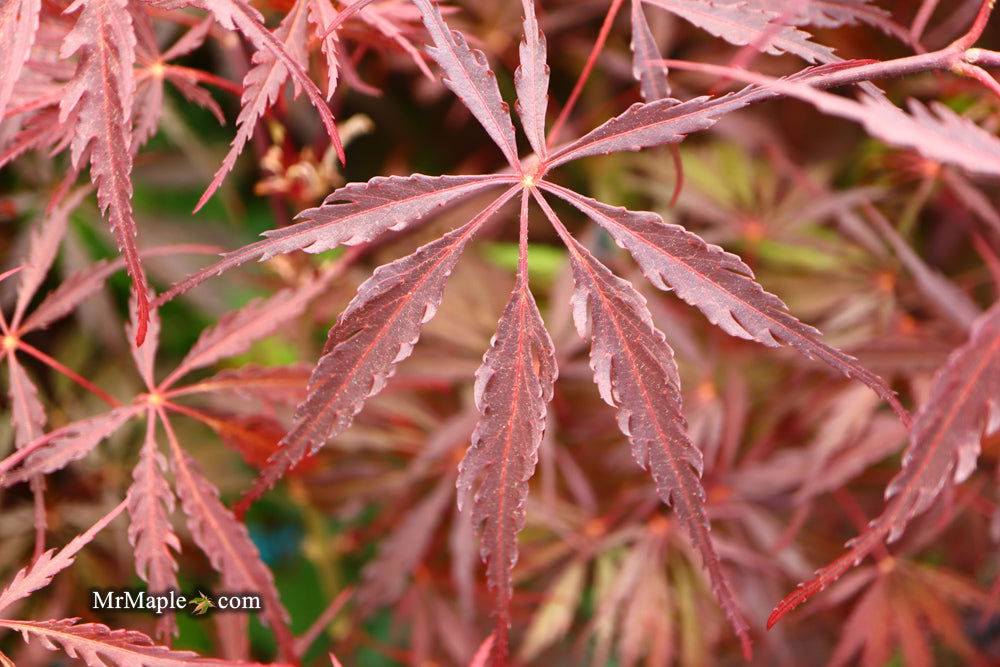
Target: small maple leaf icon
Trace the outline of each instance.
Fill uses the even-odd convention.
[[[197,615],[202,615],[206,613],[209,608],[215,607],[215,605],[208,596],[199,590],[198,593],[198,597],[193,598],[189,601],[195,604],[195,608],[192,610],[192,614]]]

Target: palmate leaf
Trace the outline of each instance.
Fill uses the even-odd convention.
[[[472,437],[471,447],[460,464],[457,484],[459,501],[467,496],[474,483],[480,480],[471,510],[473,524],[482,529],[481,557],[486,561],[488,580],[495,593],[496,627],[496,646],[501,652],[506,650],[510,622],[509,601],[512,594],[512,569],[517,559],[517,534],[524,526],[528,481],[533,475],[545,427],[547,403],[551,400],[557,372],[554,347],[529,288],[526,262],[521,262],[513,292],[500,318],[493,341],[476,375],[475,398],[481,417]],[[525,192],[522,205],[522,220],[526,223],[528,197]]]
[[[665,223],[659,215],[648,212],[635,212],[601,203],[553,184],[543,183],[542,187],[566,200],[607,230],[619,245],[630,252],[649,281],[660,289],[675,291],[680,298],[700,309],[711,322],[731,335],[774,347],[783,343],[792,346],[807,357],[818,359],[847,376],[861,380],[886,401],[906,420],[907,414],[894,394],[878,376],[863,367],[852,357],[819,341],[819,332],[789,314],[780,299],[764,290],[754,279],[752,271],[738,257],[710,244],[679,226]]]
[[[259,50],[252,56],[252,66],[243,80],[244,90],[241,100],[241,108],[236,122],[238,128],[230,149],[208,187],[195,206],[195,212],[202,207],[221,185],[225,177],[233,168],[238,157],[255,130],[257,122],[276,101],[289,75],[289,70],[273,50]],[[301,67],[305,66],[307,59],[308,0],[297,0],[274,31],[274,36],[283,45],[283,51]],[[295,79],[296,92],[301,84]]]
[[[830,48],[811,42],[809,34],[790,25],[774,24],[783,12],[763,8],[762,3],[745,0],[642,0],[648,4],[665,9],[702,29],[735,45],[743,46],[752,44],[759,50],[772,55],[791,53],[799,56],[811,63],[824,62],[833,62],[839,59]]]
[[[408,357],[420,333],[420,327],[435,314],[447,280],[467,243],[489,218],[514,196],[517,188],[512,188],[495,200],[469,223],[420,248],[411,255],[381,267],[366,281],[330,331],[323,353],[310,380],[308,397],[296,410],[293,426],[255,485],[244,497],[242,504],[250,502],[269,488],[290,468],[349,426],[367,398],[381,391],[397,363]]]
[[[128,508],[130,519],[128,531],[129,542],[134,549],[136,572],[148,584],[151,594],[178,588],[176,572],[178,566],[170,550],[180,552],[180,541],[170,525],[170,516],[175,506],[175,498],[164,476],[167,461],[158,450],[155,434],[155,412],[147,409],[147,430],[139,461],[133,471],[133,483],[129,491]],[[176,624],[172,613],[162,616],[157,622],[159,634],[165,636],[176,633]]]
[[[103,414],[77,421],[41,436],[25,445],[23,449],[33,451],[23,465],[7,475],[0,473],[0,487],[7,487],[27,480],[36,475],[54,472],[85,456],[104,440],[109,437],[123,424],[141,411],[141,406],[132,405],[115,409]],[[13,460],[7,459],[4,463],[10,465],[19,461],[20,457]]]
[[[434,47],[427,46],[428,51],[444,72],[445,76],[444,82],[458,97],[480,123],[500,149],[506,159],[516,170],[520,169],[514,129],[510,116],[508,106],[501,97],[494,72],[489,68],[487,58],[482,51],[470,49],[461,33],[450,29],[444,22],[439,8],[428,0],[414,0],[422,15],[426,27],[434,42]],[[539,109],[538,90],[534,85],[534,74],[524,73],[532,82],[524,81],[535,89],[529,92],[529,106]],[[537,117],[532,120],[533,128],[537,128]]]
[[[256,592],[262,596],[263,618],[274,634],[284,658],[292,661],[292,638],[288,627],[289,615],[281,601],[271,573],[261,559],[259,552],[249,536],[247,529],[220,500],[218,489],[203,476],[198,465],[180,446],[164,411],[160,408],[159,413],[170,443],[171,465],[175,479],[175,488],[194,540],[209,559],[214,569],[221,574],[223,584],[228,590]]]
[[[816,573],[815,577],[784,599],[773,611],[768,622],[769,628],[797,606],[828,586],[884,542],[896,540],[913,517],[927,510],[947,482],[961,483],[974,471],[982,437],[1000,430],[1000,302],[976,320],[968,342],[953,353],[936,375],[928,399],[916,416],[910,434],[910,444],[903,457],[903,467],[887,488],[888,505],[879,517],[870,522],[865,532],[850,542],[848,552]]]
[[[548,168],[553,168],[580,158],[626,151],[636,151],[655,146],[680,143],[688,134],[705,130],[716,124],[723,115],[744,107],[751,102],[749,91],[714,98],[702,96],[680,103],[673,99],[659,99],[651,102],[634,104],[629,109],[578,139],[554,152],[548,162]]]
[[[19,632],[25,640],[36,639],[48,650],[61,650],[71,657],[81,659],[89,667],[105,667],[112,665],[119,667],[265,667],[256,663],[200,658],[196,653],[185,650],[176,650],[155,644],[146,634],[130,630],[113,630],[104,625],[95,623],[79,623],[77,617],[59,620],[37,621],[9,620],[0,619],[0,626]]]
[[[492,186],[512,183],[512,177],[483,175],[433,177],[416,174],[408,177],[377,177],[366,183],[351,183],[333,192],[320,207],[305,210],[297,216],[300,223],[263,233],[267,238],[224,255],[221,260],[178,283],[157,300],[158,305],[190,290],[208,278],[252,260],[264,261],[277,255],[298,250],[317,253],[343,245],[354,245],[369,241],[386,231],[400,229],[421,219],[440,207]]]
[[[301,86],[318,112],[329,136],[341,160],[344,161],[344,152],[332,113],[324,100],[321,92],[302,67],[288,51],[279,39],[263,25],[260,13],[243,0],[164,0],[161,4],[171,7],[190,5],[198,7],[211,13],[222,27],[231,30],[237,30],[247,38],[257,49],[269,51],[287,70],[289,75],[297,86]]]
[[[532,148],[538,156],[544,157],[547,152],[545,137],[545,125],[549,79],[549,67],[546,61],[546,40],[538,25],[533,0],[522,0],[524,15],[523,37],[519,46],[519,63],[514,76],[515,86],[518,97],[515,108],[521,120],[524,131]]]
[[[667,77],[666,69],[654,63],[661,58],[660,52],[648,23],[640,0],[631,0],[631,40],[630,44],[633,54],[633,75],[640,83],[640,91],[644,102],[650,102],[671,97],[671,90]]]
[[[573,298],[573,315],[577,329],[591,344],[591,367],[602,398],[618,410],[618,426],[631,442],[633,456],[639,465],[651,472],[662,500],[672,506],[679,522],[684,526],[709,575],[713,590],[738,636],[748,659],[751,651],[748,627],[740,612],[711,539],[709,521],[705,509],[705,493],[700,481],[703,463],[701,451],[688,438],[685,419],[682,414],[678,372],[672,351],[661,333],[654,326],[644,298],[626,281],[614,275],[566,232],[545,200],[536,191],[536,199],[559,232],[568,249],[576,287]]]
[[[79,168],[85,160],[91,164],[91,178],[97,187],[99,206],[107,218],[133,283],[133,292],[139,306],[139,325],[135,333],[138,341],[144,340],[149,308],[146,280],[135,241],[136,227],[131,206],[132,136],[131,122],[135,83],[132,72],[136,59],[136,40],[126,0],[76,0],[66,12],[80,12],[76,24],[63,43],[59,56],[65,59],[79,52],[77,70],[60,103],[60,124],[72,118],[75,128],[71,144],[71,154],[74,167]]]

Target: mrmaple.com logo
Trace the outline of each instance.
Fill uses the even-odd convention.
[[[91,590],[91,610],[106,610],[146,611],[159,615],[167,611],[180,611],[190,608],[192,614],[201,615],[212,609],[228,611],[258,612],[262,610],[262,600],[260,595],[252,593],[234,593],[209,596],[199,590],[197,596],[187,597],[174,590],[170,590],[159,593],[151,593],[142,590],[128,589],[116,589],[112,590]]]

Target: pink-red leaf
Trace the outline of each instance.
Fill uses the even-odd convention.
[[[41,435],[46,422],[46,416],[44,407],[38,397],[36,387],[14,354],[8,354],[9,376],[9,394],[11,402],[11,422],[14,429],[16,447],[20,448],[30,443]]]
[[[665,223],[659,215],[648,212],[635,212],[608,205],[545,182],[543,186],[572,204],[607,230],[618,244],[630,252],[649,281],[660,289],[675,291],[679,297],[700,309],[710,321],[731,335],[759,342],[767,346],[790,345],[807,357],[818,359],[847,376],[861,380],[886,401],[905,419],[907,413],[892,391],[878,376],[863,367],[852,357],[821,342],[818,330],[804,324],[788,313],[780,299],[764,290],[753,278],[753,273],[738,257],[710,244],[679,226]]]
[[[45,217],[31,235],[28,254],[25,260],[26,268],[20,275],[16,305],[10,328],[16,330],[31,300],[44,280],[58,252],[59,246],[64,236],[69,216],[79,205],[86,194],[91,190],[88,186],[76,190],[67,197]]]
[[[520,117],[526,135],[532,148],[538,156],[544,158],[547,152],[545,137],[545,124],[549,78],[549,67],[547,63],[546,40],[538,25],[535,8],[534,0],[522,0],[524,14],[523,23],[524,34],[519,46],[520,61],[514,76],[515,85],[518,97],[515,107]]]
[[[650,470],[662,500],[673,506],[676,517],[685,528],[709,575],[715,595],[740,639],[748,659],[750,651],[748,628],[731,591],[710,535],[710,526],[705,507],[705,493],[700,481],[702,454],[688,437],[682,413],[678,371],[671,350],[660,331],[655,328],[644,298],[627,282],[615,276],[564,230],[542,197],[535,196],[556,227],[568,248],[576,287],[573,298],[573,315],[578,331],[591,342],[591,367],[602,398],[617,410],[619,428],[631,441],[633,457],[642,468]]]
[[[136,333],[137,343],[144,341],[148,312],[147,285],[135,241],[136,227],[131,206],[132,136],[131,122],[135,84],[133,72],[136,40],[126,0],[76,0],[66,12],[80,11],[76,24],[63,43],[60,54],[65,59],[79,52],[77,70],[60,103],[60,123],[75,116],[75,131],[71,145],[73,166],[79,168],[84,160],[90,160],[91,177],[98,190],[98,202],[114,233],[133,283],[133,294],[138,301],[139,323]]]
[[[832,49],[809,41],[811,35],[792,26],[775,24],[776,19],[781,18],[782,11],[771,11],[747,0],[643,0],[648,4],[660,7],[677,15],[704,30],[733,44],[742,46],[752,44],[760,51],[774,55],[790,53],[800,56],[811,63],[822,62],[832,62],[838,60]]]
[[[159,304],[191,289],[210,277],[254,259],[264,261],[279,254],[300,250],[317,254],[343,244],[354,245],[369,241],[389,230],[401,229],[453,201],[492,186],[511,183],[512,178],[501,176],[451,176],[431,177],[417,174],[407,177],[376,177],[366,183],[351,183],[332,193],[320,207],[308,209],[299,214],[300,223],[263,233],[268,238],[223,255],[223,259],[187,278],[160,297]]]
[[[109,664],[120,667],[264,667],[258,663],[250,663],[200,658],[195,653],[185,650],[176,650],[155,644],[146,634],[130,630],[112,630],[105,625],[93,623],[77,623],[77,618],[41,621],[0,620],[0,626],[17,631],[27,640],[35,637],[48,650],[61,650],[71,657],[81,659],[89,667],[105,667]]]
[[[976,320],[968,342],[952,354],[936,376],[927,401],[916,416],[910,435],[910,444],[903,458],[903,467],[887,488],[888,505],[880,516],[870,522],[865,532],[850,542],[848,552],[816,573],[816,577],[785,598],[773,611],[768,622],[769,628],[797,606],[828,586],[884,542],[897,539],[913,517],[927,510],[947,483],[964,481],[975,469],[981,438],[1000,429],[1000,302]]]
[[[633,75],[640,83],[640,89],[643,99],[648,102],[671,97],[671,90],[667,76],[667,69],[653,62],[661,58],[660,52],[646,18],[640,0],[631,0],[631,47],[633,54]]]
[[[513,187],[488,206],[469,223],[422,247],[412,254],[390,264],[379,267],[363,285],[330,331],[323,355],[313,373],[309,387],[309,396],[296,410],[294,425],[256,484],[243,500],[247,502],[269,488],[292,466],[349,426],[367,398],[381,391],[398,362],[408,357],[420,333],[420,327],[435,314],[447,280],[467,242],[494,213],[516,193]]]
[[[222,27],[231,30],[239,30],[256,48],[269,51],[287,70],[296,85],[304,89],[320,116],[341,160],[344,161],[344,152],[332,113],[324,100],[321,92],[303,68],[287,50],[280,40],[262,24],[262,18],[259,12],[243,0],[185,0],[185,4],[197,6],[211,13]]]
[[[238,369],[227,369],[206,380],[170,391],[167,395],[174,396],[200,392],[219,392],[230,391],[247,399],[293,405],[300,403],[305,397],[311,367],[304,365],[281,367],[262,367],[249,365]]]
[[[72,563],[77,553],[126,508],[126,501],[123,501],[95,523],[91,528],[76,537],[60,550],[50,549],[37,558],[31,565],[20,570],[9,584],[0,593],[0,611],[4,610],[14,602],[27,597],[32,593],[48,585],[53,577]]]
[[[503,655],[507,649],[507,634],[510,623],[509,601],[512,593],[512,569],[517,559],[517,535],[524,526],[528,481],[534,472],[545,427],[546,405],[551,398],[557,373],[553,344],[545,328],[528,285],[528,277],[525,266],[519,273],[512,295],[500,318],[494,339],[476,375],[475,398],[481,417],[472,438],[472,444],[459,467],[458,498],[463,499],[479,479],[472,509],[472,523],[482,529],[481,556],[486,563],[488,580],[495,593],[494,603],[497,620],[495,648]]]
[[[714,98],[703,96],[680,103],[672,99],[660,99],[652,102],[635,104],[618,116],[606,122],[586,135],[558,150],[550,156],[550,168],[584,157],[624,151],[635,151],[654,146],[679,143],[689,134],[710,128],[725,114],[745,107],[749,102],[745,93],[740,93]]]
[[[209,365],[221,359],[245,352],[254,341],[274,333],[277,329],[302,313],[311,301],[325,290],[329,283],[329,279],[315,279],[300,287],[282,290],[267,299],[259,299],[252,301],[237,311],[225,315],[213,326],[206,329],[162,386],[167,388],[175,380],[192,371]]]
[[[24,446],[24,450],[29,449],[33,452],[22,467],[7,475],[0,475],[0,487],[6,487],[25,481],[38,474],[47,474],[63,468],[71,462],[82,458],[97,446],[100,442],[109,437],[123,424],[140,411],[140,407],[134,405],[116,409],[101,415],[77,421],[38,438]],[[21,458],[5,461],[4,469]]]
[[[133,471],[133,483],[129,490],[128,507],[130,522],[128,532],[129,540],[135,551],[136,570],[139,576],[148,583],[150,592],[159,592],[177,587],[176,563],[170,550],[180,552],[180,542],[171,527],[169,516],[174,510],[175,498],[164,476],[167,461],[158,450],[155,434],[155,413],[149,411],[146,437],[138,463]]]
[[[226,590],[257,592],[263,597],[263,617],[271,628],[286,659],[292,660],[291,650],[292,638],[288,628],[289,616],[279,597],[271,572],[263,562],[256,547],[250,538],[247,529],[220,500],[218,489],[203,476],[198,465],[180,446],[162,408],[159,413],[170,442],[172,468],[174,472],[176,490],[194,541],[209,559],[214,569],[219,572]]]
[[[244,90],[241,101],[241,109],[237,119],[237,131],[230,149],[208,187],[195,206],[195,211],[200,209],[221,185],[225,177],[233,168],[237,158],[254,133],[257,122],[276,101],[289,75],[289,71],[284,62],[272,50],[258,50],[252,57],[252,66],[243,80]],[[274,37],[282,44],[284,52],[301,67],[307,63],[307,0],[297,0],[274,31]],[[296,79],[296,89],[301,85]]]
[[[490,68],[486,57],[482,51],[470,49],[461,33],[450,29],[444,22],[439,8],[428,0],[413,0],[422,13],[424,23],[436,46],[426,48],[445,73],[444,82],[458,97],[480,123],[500,149],[509,163],[516,171],[520,169],[514,129],[507,104],[502,100],[494,73]]]

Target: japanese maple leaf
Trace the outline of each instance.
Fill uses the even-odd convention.
[[[703,560],[718,599],[749,654],[748,633],[712,543],[700,479],[701,453],[686,434],[674,356],[635,289],[608,269],[570,235],[549,204],[550,195],[566,201],[603,227],[636,261],[654,286],[674,291],[729,334],[774,347],[785,344],[867,384],[905,416],[891,389],[849,356],[821,342],[818,331],[789,315],[781,301],[754,281],[752,272],[740,259],[650,212],[635,212],[593,200],[547,180],[551,170],[579,158],[680,142],[690,133],[710,128],[723,115],[762,98],[752,91],[680,102],[667,97],[636,105],[580,138],[549,151],[545,133],[548,79],[545,38],[538,26],[532,0],[524,0],[525,28],[515,80],[518,115],[534,155],[520,159],[511,116],[484,54],[469,47],[462,33],[450,30],[430,0],[415,0],[434,45],[427,49],[444,74],[444,83],[456,93],[498,147],[510,166],[510,174],[439,176],[381,177],[337,189],[322,206],[301,212],[298,224],[264,233],[265,239],[224,255],[220,261],[179,284],[161,298],[167,300],[212,276],[256,258],[260,261],[295,250],[318,253],[338,246],[367,243],[387,231],[402,229],[461,198],[496,187],[503,192],[469,222],[403,258],[377,269],[333,326],[293,426],[244,502],[259,496],[304,457],[347,428],[367,398],[381,390],[399,362],[408,356],[423,324],[435,314],[448,277],[470,239],[507,203],[520,195],[521,256],[516,281],[493,342],[476,377],[476,401],[482,415],[457,480],[461,489],[478,488],[471,506],[474,520],[482,529],[482,550],[495,596],[497,623],[494,655],[500,662],[506,658],[511,572],[517,556],[516,535],[523,525],[527,483],[533,472],[556,371],[552,346],[527,283],[527,215],[531,199],[542,208],[568,249],[576,287],[573,303],[577,329],[591,344],[591,365],[603,399],[618,410],[618,423],[631,442],[635,461],[651,471],[662,499],[672,505]]]
[[[54,577],[72,564],[80,551],[129,506],[137,500],[134,495],[143,491],[134,489],[128,496],[90,527],[59,550],[51,549],[17,572],[13,579],[0,591],[0,627],[20,633],[26,642],[35,639],[48,650],[62,650],[68,657],[82,659],[87,665],[128,665],[154,667],[263,667],[258,663],[201,658],[192,651],[176,650],[157,644],[148,636],[140,632],[121,629],[113,630],[104,625],[96,623],[80,623],[78,617],[55,620],[18,620],[7,617],[5,613],[14,603],[49,585]]]
[[[194,541],[207,556],[229,590],[254,590],[265,599],[263,617],[272,628],[284,658],[294,661],[294,650],[286,613],[270,573],[240,520],[220,501],[218,488],[202,474],[196,461],[182,448],[171,423],[171,414],[187,415],[231,438],[254,438],[260,429],[244,428],[239,414],[229,419],[184,405],[179,400],[190,395],[223,392],[272,401],[297,401],[305,379],[299,368],[247,368],[227,370],[193,384],[183,385],[178,382],[191,372],[211,365],[224,358],[245,352],[253,341],[268,335],[296,316],[346,268],[345,262],[333,266],[304,286],[281,290],[268,300],[254,300],[239,310],[224,316],[213,326],[205,330],[176,368],[157,382],[154,371],[159,324],[155,311],[151,315],[148,341],[139,348],[132,339],[132,356],[147,391],[125,406],[104,392],[99,392],[112,408],[105,413],[79,420],[43,435],[42,424],[34,424],[30,441],[0,463],[0,486],[6,487],[53,472],[86,455],[131,420],[146,417],[146,428],[127,503],[130,519],[129,538],[134,548],[137,573],[156,592],[177,588],[175,553],[181,545],[171,526],[170,516],[179,500]],[[158,628],[163,636],[176,629],[171,617],[165,614]],[[156,434],[158,424],[167,436],[169,457],[162,453]],[[138,308],[133,300],[131,335],[138,325]],[[273,430],[284,430],[278,422],[272,427],[263,415],[257,414],[257,424],[265,423]],[[164,475],[168,460],[174,479],[172,488]]]

